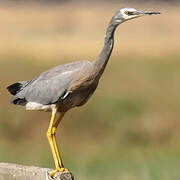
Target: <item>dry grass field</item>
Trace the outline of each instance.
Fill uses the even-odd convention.
[[[1,24],[0,35],[1,40],[0,45],[1,50],[0,55],[3,56],[12,56],[16,55],[33,57],[41,60],[56,59],[62,59],[62,57],[68,57],[70,60],[78,58],[87,58],[94,59],[103,45],[103,40],[106,28],[110,19],[114,12],[122,6],[121,4],[112,7],[108,5],[100,6],[92,6],[78,5],[75,4],[71,5],[67,5],[47,7],[36,6],[24,7],[0,7],[0,20]],[[179,49],[180,43],[176,40],[180,38],[179,31],[180,24],[179,19],[179,8],[165,6],[164,8],[159,5],[155,8],[150,6],[144,7],[138,5],[134,5],[137,9],[154,10],[158,10],[162,11],[162,15],[160,16],[137,19],[121,26],[116,33],[116,43],[115,50],[113,54],[117,56],[128,56],[132,54],[135,56],[153,56],[158,57],[162,55],[179,55]]]
[[[161,4],[154,6],[150,4],[145,5],[129,4],[127,5],[140,9],[162,11],[161,15],[140,18],[120,25],[115,35],[115,44],[112,56],[102,79],[96,92],[90,101],[83,107],[71,110],[65,117],[57,134],[63,154],[65,164],[75,175],[77,179],[84,180],[114,179],[129,180],[175,180],[180,179],[180,96],[180,35],[179,31],[180,27],[179,15],[180,7],[171,7]],[[124,5],[120,4],[88,5],[82,3],[78,5],[74,3],[55,6],[15,5],[0,6],[0,92],[1,99],[0,104],[0,161],[42,166],[53,168],[53,163],[46,137],[46,131],[50,114],[42,112],[27,112],[21,107],[16,107],[9,104],[10,96],[5,89],[9,84],[19,80],[31,79],[50,67],[60,64],[83,59],[93,60],[101,50],[106,28],[110,19],[114,12]]]

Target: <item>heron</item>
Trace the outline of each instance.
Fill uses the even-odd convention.
[[[26,110],[34,110],[47,111],[51,112],[51,116],[47,132],[47,136],[52,153],[56,169],[49,173],[52,178],[56,172],[70,171],[64,167],[60,153],[57,145],[55,136],[57,128],[66,112],[72,108],[84,105],[89,99],[95,91],[98,85],[100,79],[105,69],[112,52],[114,44],[114,34],[117,27],[124,22],[132,19],[147,15],[160,14],[160,12],[155,12],[139,11],[133,8],[120,8],[114,15],[111,19],[107,28],[103,47],[99,55],[96,59],[92,61],[88,61],[84,60],[56,66],[42,73],[38,76],[31,80],[25,81],[19,81],[7,87],[7,89],[13,96],[10,101],[12,104],[25,106]]]

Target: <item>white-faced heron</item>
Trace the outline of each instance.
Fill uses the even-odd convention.
[[[52,114],[47,134],[48,139],[52,152],[56,169],[49,174],[52,176],[57,172],[64,171],[68,171],[64,166],[61,159],[56,142],[55,134],[58,126],[62,118],[67,111],[72,108],[77,106],[81,106],[85,104],[92,95],[96,89],[100,78],[103,73],[113,49],[114,41],[114,33],[118,25],[128,20],[143,16],[145,15],[160,14],[159,12],[150,12],[138,11],[133,8],[122,8],[115,13],[110,22],[108,26],[105,38],[104,46],[98,57],[92,62],[88,61],[79,61],[63,65],[57,66],[49,70],[44,72],[37,77],[32,80],[28,81],[20,81],[13,84],[7,87],[8,91],[13,95],[14,95],[10,102],[16,105],[21,105],[25,106],[27,110],[36,110],[51,111]],[[55,118],[57,113],[59,113],[59,117],[57,119]]]

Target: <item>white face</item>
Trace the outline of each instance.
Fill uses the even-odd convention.
[[[122,17],[126,20],[132,19],[138,17],[140,16],[135,15],[127,14],[131,12],[136,12],[137,10],[133,8],[123,8],[121,9],[120,10],[120,11],[122,15]]]
[[[115,21],[118,25],[119,24],[125,21],[139,17],[147,15],[160,14],[160,12],[155,12],[139,11],[135,10],[137,9],[131,8],[123,8],[119,10],[119,12],[118,10],[114,16]]]

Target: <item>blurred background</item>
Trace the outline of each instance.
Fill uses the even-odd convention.
[[[82,180],[116,179],[125,180],[175,180],[180,179],[180,100],[180,35],[179,31],[180,27],[179,15],[180,7],[178,1],[166,0],[147,1],[139,0],[133,1],[119,0],[107,1],[103,0],[99,1],[45,0],[34,1],[12,0],[0,0],[0,98],[0,162],[7,162],[53,168],[54,166],[46,134],[50,117],[50,113],[27,111],[22,107],[9,104],[10,96],[5,88],[10,84],[20,80],[30,80],[49,68],[61,64],[83,59],[94,60],[102,48],[106,28],[110,19],[116,10],[122,7],[131,7],[144,10],[161,11],[162,15],[145,17],[133,20],[121,25],[116,32],[114,49],[110,60],[96,92],[87,104],[80,108],[75,108],[67,113],[57,131],[57,137],[63,157],[65,166],[71,170],[77,179]]]

